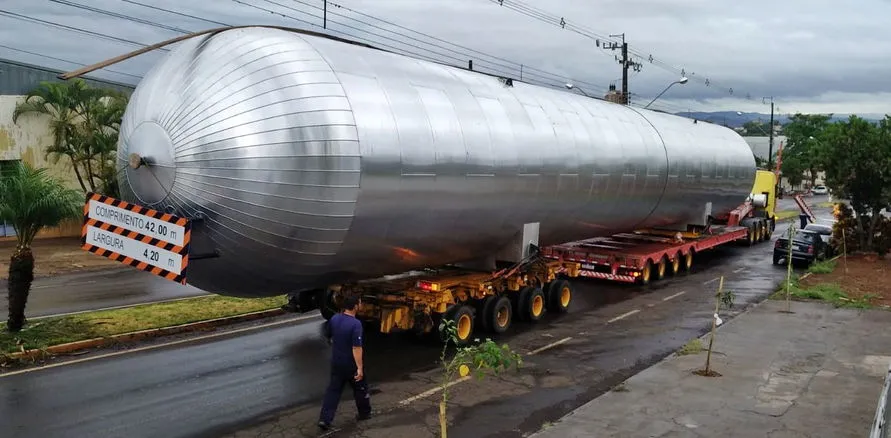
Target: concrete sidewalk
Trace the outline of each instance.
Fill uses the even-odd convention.
[[[712,359],[712,369],[720,373],[722,377],[702,377],[691,373],[705,366],[705,353],[681,356],[674,355],[629,379],[615,390],[593,400],[533,435],[537,438],[561,437],[786,437],[864,437],[868,435],[891,356],[891,311],[836,309],[827,304],[792,302],[792,314],[781,313],[785,302],[768,300],[750,311],[728,322],[717,331]],[[707,346],[707,334],[703,339],[703,346]]]

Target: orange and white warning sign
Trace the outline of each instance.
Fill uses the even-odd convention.
[[[186,219],[95,193],[88,193],[84,207],[84,222],[82,230],[82,246],[85,250],[140,269],[178,283],[185,284],[191,229],[190,222]]]

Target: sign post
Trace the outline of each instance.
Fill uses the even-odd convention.
[[[88,193],[84,207],[84,222],[82,230],[82,248],[88,251],[181,284],[186,284],[189,246],[191,235],[191,224],[187,219],[150,209],[95,193]]]

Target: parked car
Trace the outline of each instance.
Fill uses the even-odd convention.
[[[825,195],[829,192],[827,187],[823,185],[819,185],[812,188],[812,194],[817,195]]]
[[[794,237],[792,244],[791,258],[793,263],[797,262],[802,263],[808,266],[815,262],[826,258],[826,248],[828,245],[821,237],[819,232],[805,229],[798,232]],[[782,261],[787,261],[789,254],[789,241],[788,237],[779,237],[776,241],[773,254],[773,263],[778,264]]]
[[[827,258],[832,258],[835,254],[835,249],[831,243],[833,229],[831,225],[813,223],[809,223],[803,230],[816,232],[820,237],[824,244],[825,256]]]

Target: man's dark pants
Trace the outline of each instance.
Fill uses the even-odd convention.
[[[367,384],[364,378],[357,382],[355,379],[356,370],[355,366],[345,366],[332,364],[331,371],[330,381],[324,397],[323,404],[320,416],[320,420],[328,424],[332,423],[341,397],[343,388],[345,383],[349,383],[352,387],[356,405],[360,418],[368,417],[371,412],[370,399]]]

